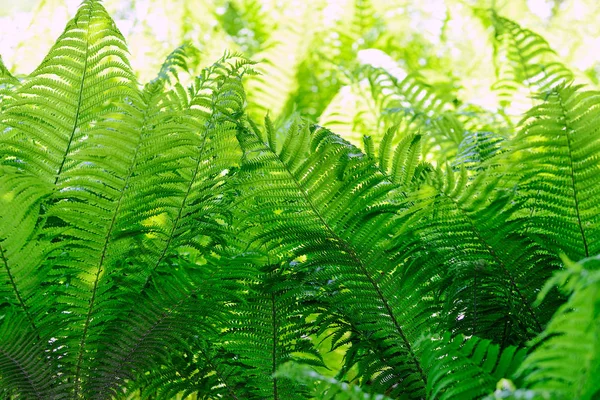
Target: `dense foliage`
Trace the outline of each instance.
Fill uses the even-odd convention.
[[[171,52],[155,79],[141,88],[129,63],[125,40],[98,0],[86,0],[38,68],[28,76],[15,78],[0,62],[0,397],[8,399],[112,398],[289,399],[495,399],[593,399],[600,396],[600,189],[600,93],[580,85],[542,37],[489,10],[473,10],[493,34],[500,110],[491,111],[459,101],[450,87],[431,85],[418,72],[402,73],[393,67],[393,57],[384,67],[359,63],[352,43],[368,12],[365,1],[340,35],[338,59],[348,61],[338,72],[297,49],[295,69],[287,71],[265,56],[262,76],[244,55],[228,53],[195,76],[196,49],[188,43]],[[524,90],[533,106],[516,122],[509,110]],[[316,93],[311,87],[335,73],[341,81]],[[300,42],[299,38],[285,35],[270,50]],[[340,364],[328,360],[329,354],[343,354]],[[291,94],[283,82],[295,82],[296,95]],[[253,43],[244,43],[246,55],[253,55]]]

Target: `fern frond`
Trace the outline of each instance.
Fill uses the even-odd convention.
[[[519,164],[514,175],[520,180],[518,192],[526,202],[523,212],[528,218],[528,232],[542,237],[550,250],[556,253],[563,252],[573,258],[583,258],[600,252],[600,242],[596,239],[600,233],[600,222],[598,208],[600,197],[596,182],[600,168],[598,161],[600,150],[600,136],[597,131],[600,118],[599,100],[600,92],[584,91],[578,86],[555,88],[544,98],[544,102],[527,113],[520,125],[520,132],[513,142],[514,151],[508,154],[506,163]]]
[[[355,72],[351,84],[343,87],[332,100],[319,119],[319,123],[336,132],[356,146],[362,146],[364,136],[370,136],[375,150],[381,146],[380,153],[390,153],[408,136],[412,136],[418,133],[422,136],[421,144],[423,156],[429,159],[452,160],[463,138],[464,128],[458,118],[451,111],[451,107],[448,101],[437,93],[432,86],[428,85],[419,74],[410,74],[400,79],[388,70],[364,65]],[[387,136],[391,130],[396,131],[395,135]],[[382,171],[388,171],[383,166]]]
[[[427,394],[427,399],[473,399],[480,398],[493,390],[499,380],[511,376],[517,369],[525,357],[526,350],[513,347],[501,349],[498,344],[494,344],[489,340],[483,340],[475,336],[467,338],[461,335],[454,337],[448,333],[440,337],[430,336],[423,338],[423,362],[428,371],[429,380]]]
[[[164,113],[149,110],[141,121],[155,129],[142,128],[143,140],[136,166],[137,173],[130,186],[132,190],[117,221],[115,240],[129,243],[131,234],[147,233],[140,243],[144,251],[131,254],[131,268],[123,268],[119,274],[124,282],[113,281],[105,283],[123,285],[127,282],[122,309],[111,316],[104,329],[124,338],[129,343],[144,343],[150,339],[144,329],[129,330],[122,322],[135,319],[139,312],[139,301],[146,303],[152,287],[149,282],[159,279],[161,274],[177,271],[172,268],[162,271],[169,258],[184,246],[201,253],[220,241],[225,229],[219,222],[223,199],[222,182],[226,175],[223,170],[233,167],[237,161],[232,143],[235,138],[235,125],[225,123],[225,113],[232,114],[239,113],[243,106],[243,91],[239,85],[239,77],[235,78],[237,67],[224,59],[205,71],[190,91],[191,97],[184,93],[174,112],[169,109],[173,102],[151,101],[156,106],[167,107]],[[120,385],[124,377],[129,377],[131,368],[160,356],[160,349],[166,339],[159,336],[156,342],[150,342],[145,350],[136,355],[118,351],[107,367],[104,376],[91,380],[91,392],[96,392],[98,387],[103,388],[101,393],[110,392]],[[154,305],[140,315],[140,328],[149,323],[158,310],[166,312],[189,302],[190,297],[196,296],[197,288],[181,286],[165,297],[163,302],[149,302]],[[181,327],[181,331],[174,330],[173,335],[193,335],[195,331],[188,329],[192,321],[179,319],[174,322],[168,319],[159,321]],[[147,265],[147,269],[141,274],[132,270],[134,265]],[[97,359],[110,358],[116,348],[109,347],[107,356]],[[107,338],[98,337],[98,343],[104,343]],[[146,211],[140,214],[143,203]],[[192,315],[188,310],[181,315]],[[170,146],[169,152],[165,152],[165,146]],[[146,186],[149,182],[155,182],[151,187]],[[132,358],[138,359],[138,363],[132,362]],[[169,93],[161,99],[171,97]],[[151,85],[147,90],[155,90]],[[122,251],[131,252],[125,247]]]
[[[189,73],[194,70],[198,62],[198,54],[199,50],[196,47],[189,43],[185,43],[174,50],[168,55],[161,67],[157,77],[156,76],[155,81],[165,81],[168,83],[173,83],[180,82],[179,71]]]
[[[248,112],[251,117],[261,117],[267,113],[271,113],[276,118],[285,118],[289,107],[288,102],[300,83],[296,78],[296,73],[307,51],[311,35],[311,16],[308,9],[298,8],[298,14],[281,15],[279,23],[270,34],[270,38],[264,45],[260,52],[253,55],[253,59],[259,62],[258,74],[247,80],[246,87],[249,101]]]
[[[218,13],[216,16],[220,21],[225,32],[239,45],[240,49],[246,56],[251,57],[270,46],[269,39],[271,39],[277,29],[278,22],[276,18],[270,13],[265,10],[265,4],[256,0],[234,0],[226,3],[223,11]]]
[[[10,94],[10,89],[15,85],[19,84],[19,80],[13,76],[3,63],[1,55],[0,58],[0,111],[6,106],[2,104],[6,102],[5,97]]]
[[[323,112],[319,118],[319,123],[337,133],[356,146],[362,146],[363,136],[370,136],[374,139],[374,143],[378,146],[385,124],[384,111],[393,106],[392,102],[394,98],[391,90],[393,83],[384,72],[367,65],[359,68],[348,76],[349,84],[341,88]]]
[[[76,16],[67,26],[65,30],[39,67],[23,81],[14,95],[14,99],[2,115],[3,125],[12,128],[11,134],[2,136],[3,155],[1,160],[6,163],[6,157],[10,155],[19,163],[19,167],[63,188],[63,174],[75,164],[71,158],[80,148],[84,139],[94,128],[94,124],[103,114],[110,113],[115,104],[134,100],[137,95],[135,77],[129,66],[125,41],[100,3],[94,0],[88,0],[83,2]]]
[[[2,220],[3,271],[10,279],[14,297],[16,297],[40,343],[53,337],[57,347],[61,345],[62,337],[52,330],[61,324],[44,323],[45,318],[56,319],[65,308],[52,305],[62,287],[70,278],[49,276],[52,261],[48,262],[49,254],[65,243],[51,242],[56,232],[51,229],[41,232],[37,231],[51,215],[50,208],[59,209],[61,200],[65,198],[61,190],[73,190],[78,184],[64,179],[76,162],[76,154],[83,149],[82,139],[98,131],[94,126],[99,116],[119,114],[113,104],[135,99],[136,93],[135,81],[127,63],[124,41],[101,5],[94,1],[88,1],[83,3],[76,17],[70,24],[39,68],[14,89],[9,106],[2,112],[2,153],[0,157],[5,172],[6,193],[11,199]],[[85,229],[83,235],[98,233]],[[38,242],[34,235],[41,235]]]
[[[0,323],[0,381],[2,385],[0,389],[0,394],[3,398],[22,397],[36,399],[61,398],[54,384],[56,370],[48,363],[42,346],[36,338],[36,333],[26,326],[29,322],[11,314],[10,309],[7,314],[0,307],[1,318]]]
[[[221,340],[226,351],[239,356],[236,362],[245,366],[240,370],[241,376],[248,386],[247,399],[299,399],[306,398],[307,391],[305,386],[286,378],[273,375],[283,363],[292,360],[307,365],[324,366],[320,355],[310,339],[309,335],[312,330],[307,320],[309,316],[317,312],[316,306],[307,295],[307,287],[301,284],[302,278],[298,276],[299,272],[295,265],[285,262],[280,264],[270,265],[255,265],[257,284],[248,284],[244,301],[231,310],[232,314],[229,322],[225,324],[226,330]],[[236,257],[235,263],[248,263],[241,257]]]
[[[466,133],[458,148],[458,152],[452,164],[454,167],[463,168],[476,171],[482,169],[488,161],[503,151],[503,146],[505,138],[495,132],[477,131]]]
[[[215,334],[215,326],[227,317],[227,309],[223,304],[232,300],[230,290],[221,290],[220,277],[214,272],[219,270],[212,264],[199,265],[179,255],[167,260],[159,273],[150,276],[142,292],[136,299],[136,308],[131,313],[125,314],[104,329],[98,342],[98,354],[102,355],[95,364],[93,372],[86,383],[85,398],[98,399],[117,397],[126,382],[142,380],[144,386],[143,393],[150,392],[155,389],[165,397],[165,387],[155,388],[156,382],[164,383],[163,372],[156,365],[169,365],[173,368],[173,361],[179,353],[190,353],[193,348],[190,342],[190,338],[212,338]],[[127,384],[126,389],[130,390],[137,385]],[[118,274],[112,279],[119,280]]]
[[[597,378],[600,371],[600,343],[597,336],[600,326],[600,264],[597,256],[575,263],[565,258],[566,270],[556,272],[554,278],[549,280],[545,289],[540,295],[540,301],[552,286],[557,285],[570,296],[568,301],[557,311],[544,332],[531,343],[532,350],[522,364],[515,377],[517,382],[522,389],[500,391],[501,398],[542,398],[565,399],[595,399],[600,393],[600,383]]]
[[[501,105],[505,107],[509,105],[515,93],[522,84],[527,90],[532,102],[538,93],[548,91],[558,86],[571,82],[574,78],[572,72],[560,62],[558,57],[548,44],[545,39],[528,29],[523,28],[513,21],[493,13],[491,19],[495,32],[494,44],[497,81],[492,88],[498,91]]]
[[[405,253],[411,255],[410,268],[429,271],[433,274],[439,274],[439,294],[446,303],[444,313],[447,317],[446,323],[449,330],[496,340],[504,345],[523,343],[542,330],[545,312],[533,308],[535,292],[532,288],[539,290],[551,272],[547,266],[556,264],[553,257],[533,242],[525,239],[520,232],[522,227],[519,221],[506,222],[516,210],[508,193],[493,192],[494,180],[485,175],[478,176],[472,182],[464,169],[457,174],[449,169],[445,171],[437,169],[426,184],[422,184],[419,190],[407,198],[411,204],[406,213],[407,222],[400,234],[407,234],[403,244]]]
[[[160,396],[166,398],[183,397],[192,395],[204,400],[210,400],[216,396],[237,400],[245,399],[250,397],[249,390],[253,387],[251,382],[245,380],[247,367],[239,359],[239,354],[228,352],[221,344],[218,333],[214,335],[195,339],[188,339],[190,348],[194,351],[173,352],[170,356],[170,367],[162,367],[149,378],[142,377],[138,383],[144,396]]]
[[[141,373],[154,357],[165,360],[160,339],[171,340],[187,329],[173,329],[172,335],[155,327],[171,324],[187,328],[191,320],[167,318],[153,325],[153,318],[194,291],[182,285],[167,296],[153,297],[153,308],[140,310],[139,329],[128,330],[123,320],[136,320],[137,303],[147,295],[145,282],[157,279],[169,257],[185,245],[202,252],[219,242],[225,229],[218,216],[223,215],[223,179],[238,160],[235,138],[236,125],[227,119],[241,116],[246,99],[240,82],[247,61],[223,59],[205,71],[188,90],[175,80],[173,64],[181,64],[184,48],[168,59],[159,77],[140,94],[128,65],[124,41],[99,2],[86,0],[42,65],[18,89],[1,122],[10,129],[4,131],[2,161],[6,170],[1,183],[8,188],[7,213],[0,216],[3,266],[2,275],[12,282],[8,290],[16,305],[27,315],[38,346],[64,350],[49,357],[48,362],[61,371],[54,384],[73,397],[113,396],[136,374]],[[122,337],[121,349],[106,345],[105,331]],[[57,98],[52,107],[43,107],[49,101],[46,96]],[[22,224],[17,234],[9,233]],[[164,93],[166,82],[172,87]],[[94,380],[95,371],[103,371]]]
[[[379,147],[378,165],[387,175],[391,181],[399,185],[409,192],[415,186],[423,180],[424,176],[431,166],[423,160],[422,149],[422,135],[418,133],[405,133],[404,135],[396,145],[395,149],[391,149],[394,138],[399,132],[400,127],[395,126],[387,130],[384,136]]]
[[[397,266],[386,252],[389,237],[393,236],[396,206],[387,197],[393,186],[359,150],[323,128],[310,129],[303,121],[293,121],[282,143],[267,127],[267,133],[248,128],[240,138],[245,154],[245,164],[248,171],[239,185],[242,194],[236,207],[243,207],[238,213],[244,231],[254,237],[253,242],[279,254],[289,260],[306,257],[301,267],[313,276],[310,281],[322,282],[327,294],[327,307],[340,310],[342,315],[356,325],[364,336],[372,337],[371,341],[353,341],[352,345],[364,352],[378,355],[379,364],[373,365],[362,374],[364,381],[376,376],[376,391],[384,392],[392,387],[394,392],[417,396],[425,390],[425,378],[413,345],[414,333],[429,318],[427,310],[429,303],[422,300],[418,307],[407,307],[414,295],[420,297],[418,290],[404,291],[408,286],[398,286],[394,272]],[[417,280],[417,274],[407,278],[405,282]]]

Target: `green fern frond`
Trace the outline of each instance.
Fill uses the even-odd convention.
[[[183,301],[193,290],[182,285],[167,296],[155,298],[152,309],[137,310],[136,304],[147,295],[145,284],[162,271],[163,264],[184,245],[202,252],[220,241],[225,229],[219,218],[223,213],[223,180],[238,160],[235,123],[227,121],[242,114],[246,99],[240,81],[247,62],[226,57],[204,72],[188,90],[172,79],[173,63],[180,63],[183,49],[167,60],[159,78],[140,93],[128,67],[124,41],[98,1],[84,2],[75,17],[41,66],[16,91],[15,99],[3,115],[4,134],[2,160],[7,173],[1,177],[7,205],[1,217],[2,276],[12,283],[7,292],[26,317],[37,345],[57,349],[66,349],[47,359],[60,374],[53,384],[73,397],[113,396],[154,357],[164,360],[160,339],[169,340],[183,331],[174,329],[172,335],[142,329],[177,299]],[[120,333],[122,349],[107,346],[105,332]],[[123,321],[135,321],[136,311],[141,311],[138,329],[129,330]],[[189,326],[190,320],[167,320],[169,325]],[[171,79],[171,90],[164,92],[165,83]],[[51,108],[45,95],[55,99]],[[121,290],[120,301],[112,295]],[[98,370],[104,373],[92,380]],[[124,257],[130,264],[120,262]]]
[[[13,76],[3,63],[1,55],[0,58],[0,110],[2,110],[5,106],[2,104],[6,102],[5,97],[10,94],[10,89],[15,85],[19,84],[19,80]]]
[[[244,301],[234,308],[229,322],[225,325],[227,329],[222,338],[223,348],[239,357],[236,361],[244,366],[240,372],[240,376],[248,385],[247,399],[299,399],[306,398],[306,387],[291,380],[274,376],[280,365],[291,360],[307,365],[322,367],[323,363],[309,336],[311,329],[306,317],[317,312],[315,305],[307,295],[307,288],[299,282],[303,280],[297,276],[296,267],[286,262],[280,264],[259,266],[255,265],[257,284],[248,285]],[[249,262],[237,256],[235,262]]]
[[[351,76],[351,84],[343,87],[335,96],[319,118],[319,123],[331,129],[355,145],[362,147],[364,137],[369,136],[375,150],[381,145],[380,153],[388,153],[395,150],[401,141],[418,133],[422,136],[421,144],[423,156],[429,159],[452,160],[463,138],[464,129],[459,119],[451,112],[452,106],[417,74],[411,74],[400,80],[385,69],[364,65]],[[391,128],[397,134],[388,136]]]
[[[427,319],[428,302],[423,300],[417,308],[407,306],[416,295],[420,298],[419,291],[406,292],[402,289],[411,285],[399,287],[394,274],[397,266],[386,250],[395,229],[394,220],[397,207],[388,200],[389,191],[394,187],[360,151],[326,129],[318,128],[310,129],[303,121],[294,121],[282,141],[267,131],[247,128],[240,139],[245,153],[245,163],[248,169],[247,177],[238,184],[242,195],[236,205],[248,211],[238,211],[244,232],[251,233],[256,246],[264,246],[290,260],[306,257],[307,261],[295,266],[311,274],[310,281],[320,282],[328,294],[327,309],[339,309],[341,315],[357,326],[363,336],[372,337],[370,341],[353,340],[351,345],[357,347],[361,356],[375,355],[378,363],[363,370],[361,377],[365,382],[373,377],[377,382],[375,391],[384,392],[388,390],[415,396],[423,393],[426,384],[413,344],[413,334]],[[416,275],[407,278],[406,282],[419,279]],[[350,364],[357,363],[357,359],[348,358]],[[357,301],[359,294],[364,301]]]
[[[90,0],[83,2],[76,16],[67,26],[65,30],[39,67],[19,85],[10,106],[5,109],[2,117],[3,125],[11,129],[10,135],[2,135],[3,163],[9,154],[20,163],[19,167],[39,176],[45,181],[54,182],[61,190],[64,179],[62,175],[74,165],[71,156],[79,150],[85,137],[94,129],[94,124],[102,115],[114,111],[114,104],[134,101],[137,94],[135,77],[129,66],[125,41],[104,9],[98,1]]]
[[[235,0],[225,2],[224,10],[216,14],[225,32],[232,37],[235,42],[239,45],[241,51],[248,57],[252,57],[269,46],[269,40],[274,34],[277,28],[277,20],[265,10],[264,4],[256,0]]]
[[[286,118],[292,105],[288,103],[300,84],[296,77],[299,66],[309,49],[310,40],[312,36],[312,22],[309,8],[298,8],[298,14],[285,14],[278,16],[280,20],[271,33],[269,39],[263,46],[260,51],[253,55],[253,60],[259,62],[258,74],[248,79],[245,86],[249,97],[248,113],[251,117],[260,118],[269,113],[276,118]]]
[[[430,170],[431,166],[423,160],[422,147],[422,135],[418,133],[405,134],[396,145],[394,150],[391,144],[394,140],[394,136],[398,133],[398,127],[391,127],[384,135],[379,148],[378,164],[381,170],[385,172],[390,180],[404,188],[405,190],[410,191],[420,183],[426,174],[426,172]]]
[[[469,182],[470,178],[464,169],[457,174],[449,169],[442,171],[438,168],[426,184],[422,184],[419,190],[407,198],[412,205],[406,212],[407,223],[399,234],[406,234],[404,252],[411,255],[411,268],[430,271],[434,276],[438,275],[439,295],[447,303],[443,313],[447,318],[446,323],[449,330],[496,340],[504,344],[521,344],[542,330],[546,313],[533,307],[535,292],[528,289],[534,287],[541,288],[551,272],[548,267],[556,264],[553,257],[533,242],[526,240],[520,232],[522,227],[519,221],[507,222],[516,209],[509,194],[493,191],[494,181],[484,174]]]
[[[166,81],[168,83],[173,83],[181,81],[178,75],[178,71],[182,71],[188,73],[188,74],[195,70],[195,68],[198,63],[198,55],[199,51],[196,47],[189,43],[185,43],[174,50],[168,55],[159,72],[156,80]]]
[[[0,308],[0,355],[0,380],[2,384],[0,388],[0,394],[3,398],[22,397],[36,399],[60,398],[59,393],[55,390],[54,383],[56,370],[48,363],[42,346],[36,338],[36,332],[27,326],[30,322],[11,314],[11,310],[6,313],[1,306]]]
[[[520,124],[520,132],[513,142],[514,151],[509,154],[506,163],[518,166],[514,175],[520,180],[518,193],[526,202],[523,212],[528,218],[528,232],[543,237],[549,249],[556,253],[563,252],[573,258],[583,258],[600,252],[600,243],[597,239],[600,227],[600,220],[597,206],[600,202],[596,181],[599,172],[598,155],[600,151],[600,138],[597,127],[600,120],[599,92],[584,91],[578,86],[564,87],[556,88],[545,96],[543,103],[529,111]]]
[[[447,333],[440,337],[430,336],[423,338],[423,363],[427,369],[429,380],[427,394],[427,399],[473,399],[480,398],[492,391],[498,381],[506,377],[511,377],[526,356],[526,350],[513,347],[501,349],[498,344],[494,344],[489,340],[483,340],[475,336],[466,338],[462,334],[455,337]]]
[[[146,136],[140,152],[135,179],[131,183],[132,193],[119,216],[115,240],[129,242],[131,235],[145,234],[138,246],[145,250],[132,254],[131,265],[148,265],[143,275],[122,267],[122,282],[114,280],[108,284],[124,285],[122,310],[116,312],[104,323],[108,326],[104,329],[124,338],[129,343],[144,343],[150,339],[144,328],[132,331],[122,322],[135,319],[139,312],[139,301],[154,305],[149,309],[141,312],[139,324],[141,328],[153,319],[158,310],[173,310],[196,296],[197,289],[181,284],[161,302],[147,300],[153,289],[149,282],[160,279],[161,274],[176,271],[171,268],[161,272],[171,255],[184,246],[190,247],[201,254],[221,240],[225,230],[218,218],[227,218],[222,211],[222,183],[227,174],[222,171],[234,166],[237,161],[235,154],[235,125],[226,122],[225,112],[232,114],[239,113],[244,102],[243,91],[235,77],[229,78],[226,74],[236,75],[236,67],[229,65],[225,59],[205,71],[190,91],[195,97],[184,97],[183,114],[149,112],[144,124],[155,127],[154,131],[145,129]],[[134,355],[119,351],[109,366],[105,376],[95,384],[92,379],[92,394],[99,386],[109,392],[120,385],[124,377],[129,377],[129,365],[139,366],[131,360]],[[150,362],[160,355],[160,350],[165,341],[150,342],[149,348],[135,357]],[[181,327],[181,331],[174,330],[173,334],[193,336],[194,330],[188,329],[192,321],[179,319],[175,322],[160,319],[160,323]],[[110,359],[111,351],[97,360]],[[142,186],[142,182],[155,182],[151,187]],[[98,337],[99,344],[105,342],[107,338]],[[188,309],[180,315],[193,315]],[[139,232],[130,232],[133,225]],[[141,214],[142,202],[146,211]],[[168,153],[163,146],[169,146]],[[163,135],[171,140],[165,141]]]
[[[165,398],[170,397],[166,385],[155,388],[156,382],[164,383],[164,375],[171,376],[156,368],[157,365],[169,365],[172,369],[178,353],[193,354],[195,341],[191,338],[213,338],[219,322],[227,318],[227,309],[224,304],[233,300],[230,292],[219,282],[221,277],[214,272],[220,270],[210,263],[199,265],[179,255],[166,261],[159,272],[150,276],[140,295],[135,298],[136,306],[131,313],[121,314],[121,318],[104,328],[98,342],[98,359],[86,383],[85,398],[98,399],[117,397],[126,382],[141,381],[126,386],[129,390],[140,385],[145,388],[141,391],[149,395],[154,390]],[[122,280],[122,276],[115,275],[113,279]],[[132,270],[124,266],[121,271]]]
[[[505,138],[494,132],[478,131],[472,132],[466,134],[458,148],[458,152],[452,164],[455,167],[463,167],[470,170],[479,170],[483,168],[487,162],[502,152]]]
[[[361,146],[364,136],[370,136],[375,139],[373,143],[377,145],[381,139],[381,133],[385,121],[382,118],[384,110],[390,107],[390,95],[385,92],[385,88],[391,85],[385,81],[386,76],[368,66],[355,71],[349,78],[350,84],[342,87],[328,105],[319,118],[319,124],[326,126],[337,133],[356,146]]]
[[[491,21],[495,31],[494,45],[497,81],[492,88],[498,91],[501,105],[505,107],[510,104],[515,93],[522,85],[527,89],[529,98],[533,99],[538,93],[548,91],[556,87],[573,81],[574,77],[572,72],[559,61],[560,59],[550,47],[544,38],[508,19],[492,13]]]
[[[1,55],[0,58],[0,85],[15,85],[19,82],[17,78],[14,77],[6,67],[3,62]]]
[[[575,263],[565,258],[566,270],[560,271],[549,281],[540,296],[540,301],[552,286],[557,285],[569,295],[569,300],[557,311],[544,332],[531,343],[532,350],[520,367],[515,377],[517,382],[522,389],[505,389],[496,391],[496,398],[571,399],[595,399],[600,393],[600,383],[597,378],[600,371],[600,367],[598,331],[600,330],[600,264],[597,256]]]
[[[253,382],[246,380],[247,366],[240,361],[238,354],[228,352],[221,344],[218,334],[189,339],[189,346],[193,351],[174,352],[170,357],[170,367],[162,366],[150,378],[142,377],[138,383],[143,396],[149,397],[154,396],[168,398],[191,396],[196,396],[200,399],[209,400],[218,396],[234,400],[239,400],[250,398],[249,390],[253,389]]]

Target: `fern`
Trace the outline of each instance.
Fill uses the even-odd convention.
[[[361,372],[365,379],[377,374],[382,390],[388,390],[388,373],[405,382],[395,390],[418,393],[424,388],[424,376],[413,348],[412,337],[413,327],[426,321],[426,302],[408,315],[401,313],[403,303],[416,294],[406,294],[406,298],[391,295],[389,291],[399,289],[393,285],[393,264],[386,265],[385,249],[394,226],[394,206],[387,197],[387,193],[392,187],[365,157],[356,149],[324,129],[318,128],[312,133],[304,123],[293,122],[284,144],[278,141],[273,131],[268,128],[266,134],[256,133],[247,137],[248,142],[242,144],[255,167],[257,176],[251,181],[254,191],[248,201],[257,202],[255,211],[243,213],[264,221],[255,240],[270,248],[275,245],[280,251],[291,252],[290,258],[307,257],[301,268],[309,268],[315,276],[311,279],[321,283],[332,295],[329,306],[337,310],[361,331],[360,335],[373,336],[373,340],[368,342],[351,339],[354,346],[367,352],[362,358],[376,357],[379,363]],[[365,293],[364,298],[371,299],[363,304],[354,303],[355,293]],[[264,175],[262,188],[256,186],[256,177]],[[326,321],[331,316],[325,316],[324,323],[333,324],[334,320]],[[355,190],[362,193],[360,197],[353,197]],[[278,239],[285,233],[286,242]],[[384,374],[380,375],[382,369],[390,369]],[[349,359],[350,365],[358,361]]]
[[[476,337],[465,338],[461,335],[452,338],[450,334],[446,334],[442,337],[427,337],[423,339],[426,343],[424,347],[424,364],[428,366],[429,372],[428,398],[433,399],[470,398],[479,398],[489,393],[499,379],[511,376],[525,357],[525,351],[511,347],[501,350],[497,344],[493,344],[488,340],[482,340]]]
[[[513,142],[514,151],[509,158],[511,163],[517,162],[521,164],[518,174],[520,181],[519,193],[527,202],[525,211],[529,217],[529,230],[532,234],[543,235],[548,246],[557,253],[561,251],[573,258],[584,258],[599,252],[598,241],[589,238],[597,237],[598,222],[596,208],[599,200],[594,181],[598,167],[597,159],[598,141],[596,122],[598,118],[597,92],[583,91],[577,85],[553,90],[545,98],[543,103],[528,112],[521,123],[519,135]]]
[[[542,37],[529,30],[523,28],[511,20],[492,13],[491,21],[495,31],[495,57],[497,80],[493,87],[499,94],[501,105],[506,106],[511,103],[512,97],[522,84],[527,90],[529,97],[533,100],[538,92],[545,92],[562,84],[571,82],[574,78],[572,72],[562,64],[556,54]]]
[[[548,325],[545,331],[532,342],[533,351],[526,358],[515,375],[517,382],[521,382],[522,389],[509,388],[497,392],[496,396],[502,398],[519,398],[594,399],[600,392],[600,385],[596,378],[600,367],[597,335],[599,324],[598,308],[599,290],[598,258],[594,257],[575,263],[565,258],[566,269],[557,273],[546,285],[540,296],[540,301],[552,287],[557,285],[569,295],[569,299],[557,312]]]
[[[316,399],[325,400],[335,399],[338,400],[385,400],[389,398],[382,395],[371,395],[361,390],[359,386],[349,384],[345,382],[336,381],[336,379],[327,377],[307,368],[302,368],[289,362],[278,369],[277,376],[289,378],[301,382],[313,383],[311,396]]]
[[[263,62],[260,77],[244,55],[229,53],[195,73],[204,56],[189,42],[177,48],[165,59],[156,77],[141,88],[130,65],[124,38],[98,0],[86,0],[39,67],[30,76],[15,78],[0,61],[0,394],[1,398],[117,398],[344,399],[529,397],[594,398],[598,395],[597,302],[598,205],[598,94],[566,83],[573,78],[540,37],[493,13],[491,21],[498,32],[497,52],[508,55],[500,70],[504,106],[514,105],[513,89],[525,83],[539,101],[514,128],[511,117],[462,102],[447,85],[429,84],[427,70],[398,73],[400,66],[392,57],[380,65],[367,65],[357,51],[380,42],[383,5],[358,0],[336,26],[310,28],[319,54],[331,50],[329,59],[313,70],[302,35],[312,8],[302,8],[307,21],[287,25],[287,12],[264,8],[256,1],[232,1],[220,17],[226,35]],[[326,75],[332,79],[327,88],[294,104],[309,91],[299,79],[311,85]],[[283,19],[263,25],[256,23],[270,14]],[[332,31],[339,35],[337,44],[318,34]],[[255,33],[254,41],[245,42],[244,29]],[[582,262],[560,261],[561,252]],[[329,126],[313,125],[302,113]],[[328,350],[342,361],[331,364]]]
[[[144,327],[155,317],[158,325],[163,319],[154,309],[173,310],[198,289],[182,287],[169,295],[159,293],[147,298],[144,290],[174,250],[184,245],[200,248],[204,240],[198,229],[204,215],[211,215],[220,198],[219,183],[223,169],[230,166],[233,135],[227,136],[227,125],[216,121],[222,113],[235,114],[243,101],[243,92],[236,91],[235,78],[225,79],[228,74],[234,75],[244,64],[229,64],[224,60],[199,78],[188,94],[176,85],[172,92],[163,94],[164,73],[140,95],[132,75],[127,69],[124,43],[99,2],[84,3],[42,65],[16,89],[15,100],[3,115],[3,125],[14,129],[2,138],[4,145],[3,159],[12,185],[20,179],[27,184],[36,179],[37,190],[15,193],[14,214],[9,211],[3,219],[4,233],[20,225],[23,232],[3,238],[5,271],[12,282],[13,292],[29,320],[35,339],[30,345],[36,348],[46,342],[53,349],[69,349],[50,361],[53,373],[59,376],[54,386],[66,388],[76,397],[105,396],[114,392],[113,386],[131,375],[131,357],[142,366],[144,357],[158,357],[160,348],[157,344],[172,337],[161,335],[149,352],[134,353],[145,340],[154,341]],[[107,331],[116,334],[122,331],[113,326],[142,317],[139,328],[122,332],[124,341],[104,355]],[[211,216],[205,225],[205,237],[219,239],[212,232],[223,231]],[[140,310],[134,306],[140,298],[157,300],[152,310]],[[26,274],[31,265],[40,272],[34,286]],[[33,146],[23,140],[26,128],[34,131]],[[55,106],[48,107],[47,93],[56,93]],[[158,218],[170,222],[159,227],[153,226]],[[121,304],[112,296],[121,287]],[[133,314],[119,315],[129,308],[135,308]],[[61,63],[66,56],[72,57],[72,63]],[[47,288],[35,295],[35,286]],[[146,271],[137,270],[139,265],[149,265]],[[93,379],[98,368],[105,372]],[[143,251],[131,251],[142,243]],[[204,124],[204,135],[196,135]],[[191,221],[198,225],[190,232]],[[121,351],[132,345],[131,352]],[[124,256],[127,263],[118,263]]]

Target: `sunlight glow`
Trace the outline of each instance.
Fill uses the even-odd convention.
[[[363,64],[385,69],[389,74],[401,81],[407,76],[406,71],[400,67],[394,59],[379,49],[367,49],[359,51],[357,56],[359,61]]]
[[[542,19],[547,21],[551,18],[552,14],[552,8],[553,2],[546,0],[527,0],[527,4],[532,13],[533,13]]]

